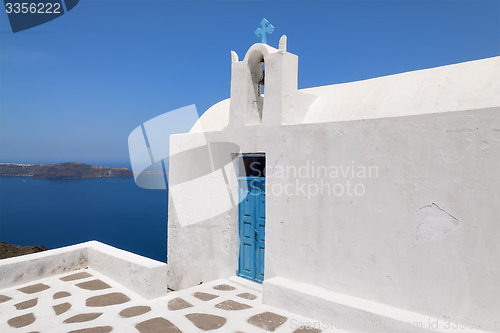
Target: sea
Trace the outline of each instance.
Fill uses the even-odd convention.
[[[148,190],[140,188],[136,185],[133,178],[95,178],[76,180],[61,180],[33,179],[29,177],[0,177],[0,240],[10,244],[25,245],[41,245],[53,249],[92,240],[96,240],[118,248],[160,261],[166,262],[167,236],[167,219],[168,195],[166,190]]]

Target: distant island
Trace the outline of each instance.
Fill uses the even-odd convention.
[[[50,164],[26,164],[4,163],[0,163],[0,176],[27,176],[39,179],[79,179],[92,178],[115,177],[133,177],[133,172],[126,168],[114,168],[90,165],[76,162],[68,162],[70,163]]]

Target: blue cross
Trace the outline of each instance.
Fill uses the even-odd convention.
[[[269,22],[266,18],[263,18],[260,24],[261,24],[261,27],[257,28],[255,32],[256,36],[261,37],[261,43],[266,44],[267,44],[267,33],[271,34],[274,30],[274,26],[271,24]]]

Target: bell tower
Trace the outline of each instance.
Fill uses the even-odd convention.
[[[302,119],[308,106],[315,100],[313,96],[298,92],[297,88],[298,68],[298,56],[286,51],[287,36],[283,35],[280,40],[279,49],[260,43],[253,44],[247,52],[243,60],[239,61],[237,54],[231,50],[232,69],[231,74],[230,113],[230,126],[275,126],[280,124],[293,123],[297,120]],[[299,105],[307,107],[298,109]]]

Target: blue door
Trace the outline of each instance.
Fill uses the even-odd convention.
[[[261,283],[264,279],[265,239],[265,176],[263,173],[264,168],[261,164],[262,174],[250,169],[245,173],[245,177],[238,177],[240,198],[239,209],[239,227],[240,245],[238,275]],[[247,167],[252,166],[251,161],[259,160],[265,162],[265,158],[254,158],[262,156],[259,154],[247,154],[243,156],[244,163]]]

